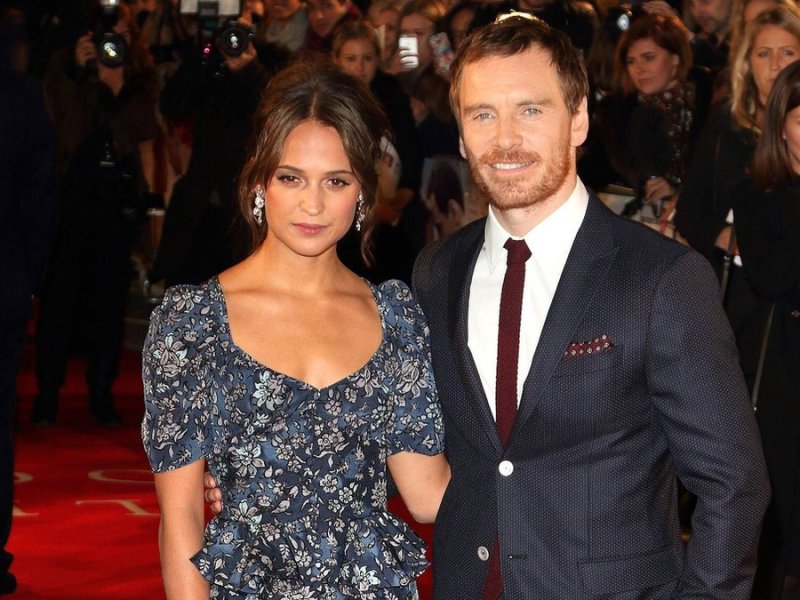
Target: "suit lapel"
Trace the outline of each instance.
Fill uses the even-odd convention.
[[[591,195],[586,215],[577,234],[560,279],[542,331],[524,387],[517,418],[512,435],[529,418],[540,400],[541,395],[574,335],[583,318],[587,308],[593,300],[594,293],[598,285],[604,278],[617,252],[610,233],[612,214],[595,198]]]
[[[454,256],[450,278],[448,305],[449,329],[454,358],[466,392],[466,402],[470,409],[477,413],[478,419],[490,442],[498,451],[502,450],[502,444],[473,358],[468,346],[468,320],[470,287],[475,265],[484,241],[485,219],[481,219],[480,226],[476,225],[460,240],[461,243]]]

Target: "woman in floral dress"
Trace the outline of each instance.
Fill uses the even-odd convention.
[[[250,257],[202,285],[172,287],[153,314],[143,355],[146,413],[142,427],[143,441],[153,469],[161,513],[160,540],[162,571],[168,599],[411,599],[417,596],[415,579],[427,566],[422,542],[408,527],[386,510],[387,465],[410,512],[418,521],[433,521],[451,472],[444,457],[441,415],[432,376],[427,325],[407,286],[396,280],[373,286],[347,270],[337,258],[336,245],[350,227],[369,232],[369,211],[375,200],[380,137],[386,127],[384,117],[358,81],[328,65],[298,64],[279,74],[268,87],[259,111],[253,150],[240,178],[241,208],[254,237]],[[202,472],[208,467],[223,494],[223,511],[205,526]]]

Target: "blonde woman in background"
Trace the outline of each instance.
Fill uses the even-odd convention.
[[[711,115],[693,153],[683,190],[677,205],[675,221],[680,234],[697,250],[706,256],[722,276],[727,271],[726,309],[734,331],[745,376],[752,382],[763,325],[763,304],[757,300],[739,265],[730,199],[736,189],[747,185],[747,172],[760,132],[764,108],[773,83],[781,69],[800,58],[800,13],[794,6],[780,5],[759,14],[746,29],[731,69],[732,99]]]

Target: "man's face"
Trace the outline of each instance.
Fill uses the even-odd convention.
[[[271,0],[266,6],[271,17],[279,21],[286,21],[292,17],[301,7],[301,0]]]
[[[695,20],[702,29],[708,34],[713,34],[718,36],[722,36],[727,32],[729,25],[732,7],[732,0],[691,0],[689,4],[692,15]]]
[[[319,36],[323,38],[328,36],[333,30],[340,19],[344,16],[348,9],[350,4],[349,0],[345,0],[341,2],[338,0],[308,0],[306,4],[311,29]]]
[[[459,111],[461,126],[462,153],[468,161],[475,181],[493,206],[501,211],[522,208],[528,208],[552,198],[564,200],[575,185],[575,148],[585,141],[588,128],[585,99],[574,117],[565,105],[556,71],[547,52],[535,47],[526,52],[509,57],[488,57],[464,66],[460,80]]]

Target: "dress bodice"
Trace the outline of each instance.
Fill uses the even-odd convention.
[[[153,471],[172,470],[204,457],[223,492],[223,512],[208,524],[204,546],[192,560],[222,598],[412,598],[415,578],[427,565],[421,540],[403,523],[386,510],[386,457],[398,451],[437,453],[443,449],[441,417],[430,364],[428,331],[422,314],[404,283],[392,280],[372,289],[381,316],[383,335],[379,348],[364,366],[332,385],[320,389],[264,366],[238,347],[231,337],[224,296],[216,278],[202,285],[170,288],[162,305],[154,312],[144,352],[145,397],[147,412],[141,429]]]

